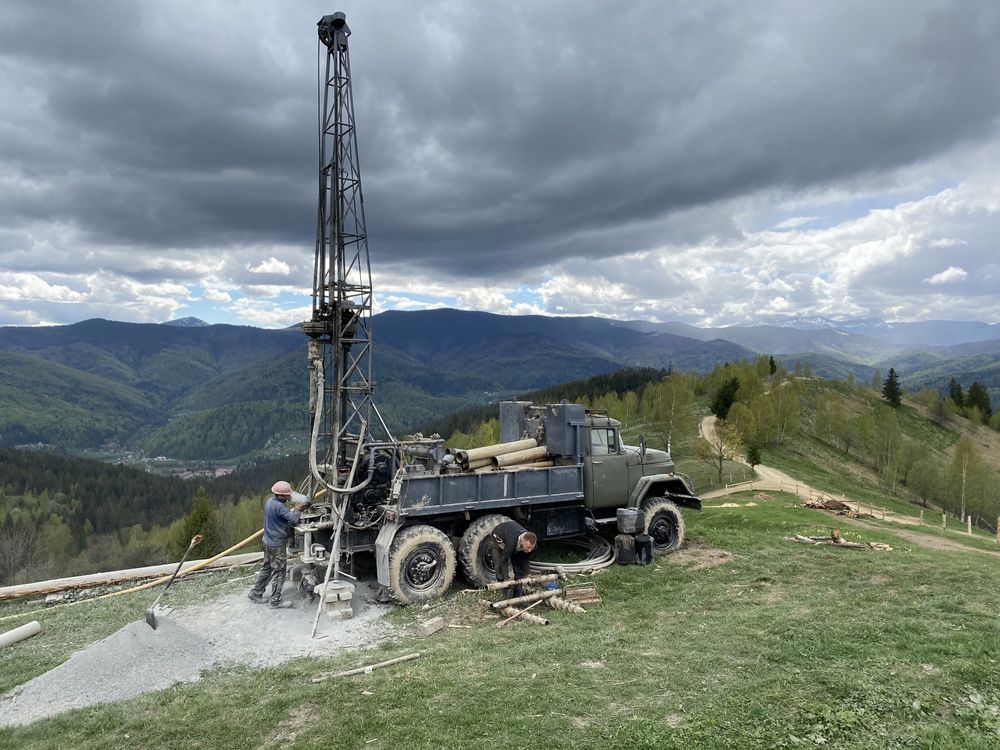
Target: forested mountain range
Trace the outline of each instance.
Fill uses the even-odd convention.
[[[207,325],[186,318],[167,325],[123,323],[97,319],[66,326],[29,328],[0,327],[0,447],[37,442],[77,451],[107,443],[183,459],[231,460],[261,452],[301,448],[295,441],[304,439],[307,406],[305,338],[297,329],[268,330],[245,326]],[[772,354],[790,364],[799,359],[820,376],[868,378],[876,368],[895,367],[905,385],[944,388],[951,377],[983,383],[1000,401],[1000,339],[942,347],[898,345],[871,336],[879,327],[868,323],[864,335],[841,329],[768,326],[703,329],[676,323],[656,324],[583,317],[507,316],[444,309],[414,312],[389,311],[374,318],[376,399],[393,431],[404,431],[507,396],[630,367],[669,368],[705,372],[718,363],[745,358],[757,351]],[[963,340],[954,326],[971,326],[969,336],[995,330],[983,324],[947,324],[955,340]]]

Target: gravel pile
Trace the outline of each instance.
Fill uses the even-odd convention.
[[[131,698],[175,684],[199,680],[202,671],[214,664],[245,664],[256,667],[270,666],[305,655],[333,655],[343,651],[368,647],[384,639],[392,630],[380,619],[391,607],[365,602],[375,591],[359,583],[354,596],[355,617],[351,620],[332,622],[321,614],[316,639],[309,638],[316,607],[294,596],[295,609],[277,610],[251,602],[244,592],[229,594],[215,600],[157,615],[158,628],[154,631],[142,618],[71,656],[66,662],[0,698],[0,727],[28,723],[73,709]]]
[[[206,640],[177,624],[161,617],[158,621],[158,629],[154,630],[143,620],[131,623],[115,633],[72,655],[66,662],[16,689],[0,699],[0,726],[24,724],[73,709],[130,698],[182,682],[196,681],[202,670],[212,664],[214,657]]]

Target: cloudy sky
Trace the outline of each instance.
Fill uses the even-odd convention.
[[[723,325],[765,320],[776,315],[874,316],[903,321],[940,319],[1000,321],[1000,5],[992,0],[943,2],[594,2],[577,0],[343,1],[333,6],[297,0],[136,2],[4,0],[0,19],[0,326],[65,323],[96,317],[145,323],[192,315],[208,321],[282,327],[308,317],[315,235],[317,19],[337,9],[347,12],[363,183],[377,311],[445,306],[505,313],[571,314]]]

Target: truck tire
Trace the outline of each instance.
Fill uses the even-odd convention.
[[[663,497],[654,496],[644,499],[641,508],[645,515],[645,532],[652,539],[653,554],[657,556],[675,551],[680,548],[684,540],[685,528],[684,520],[680,510],[673,502]]]
[[[492,531],[500,523],[511,520],[507,515],[491,514],[477,519],[470,524],[461,538],[458,549],[458,558],[464,573],[468,580],[480,589],[497,580],[493,559],[492,548],[488,541]]]
[[[395,536],[388,555],[389,591],[393,598],[403,604],[423,603],[440,597],[449,589],[455,576],[456,562],[455,551],[447,535],[430,525],[417,525],[404,528]]]

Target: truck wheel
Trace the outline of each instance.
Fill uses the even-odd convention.
[[[661,497],[649,497],[642,504],[641,508],[645,515],[645,533],[651,537],[654,555],[660,555],[675,551],[679,549],[684,539],[685,527],[683,517],[680,510],[673,502]]]
[[[404,528],[397,534],[390,547],[388,564],[389,570],[389,590],[394,599],[403,604],[423,603],[440,597],[448,590],[454,578],[456,565],[455,551],[448,537],[441,531],[429,525],[418,525]]]
[[[463,535],[458,548],[458,558],[465,575],[471,583],[481,588],[497,580],[492,547],[488,540],[494,528],[501,523],[512,519],[502,514],[491,514],[477,519],[471,523]]]

